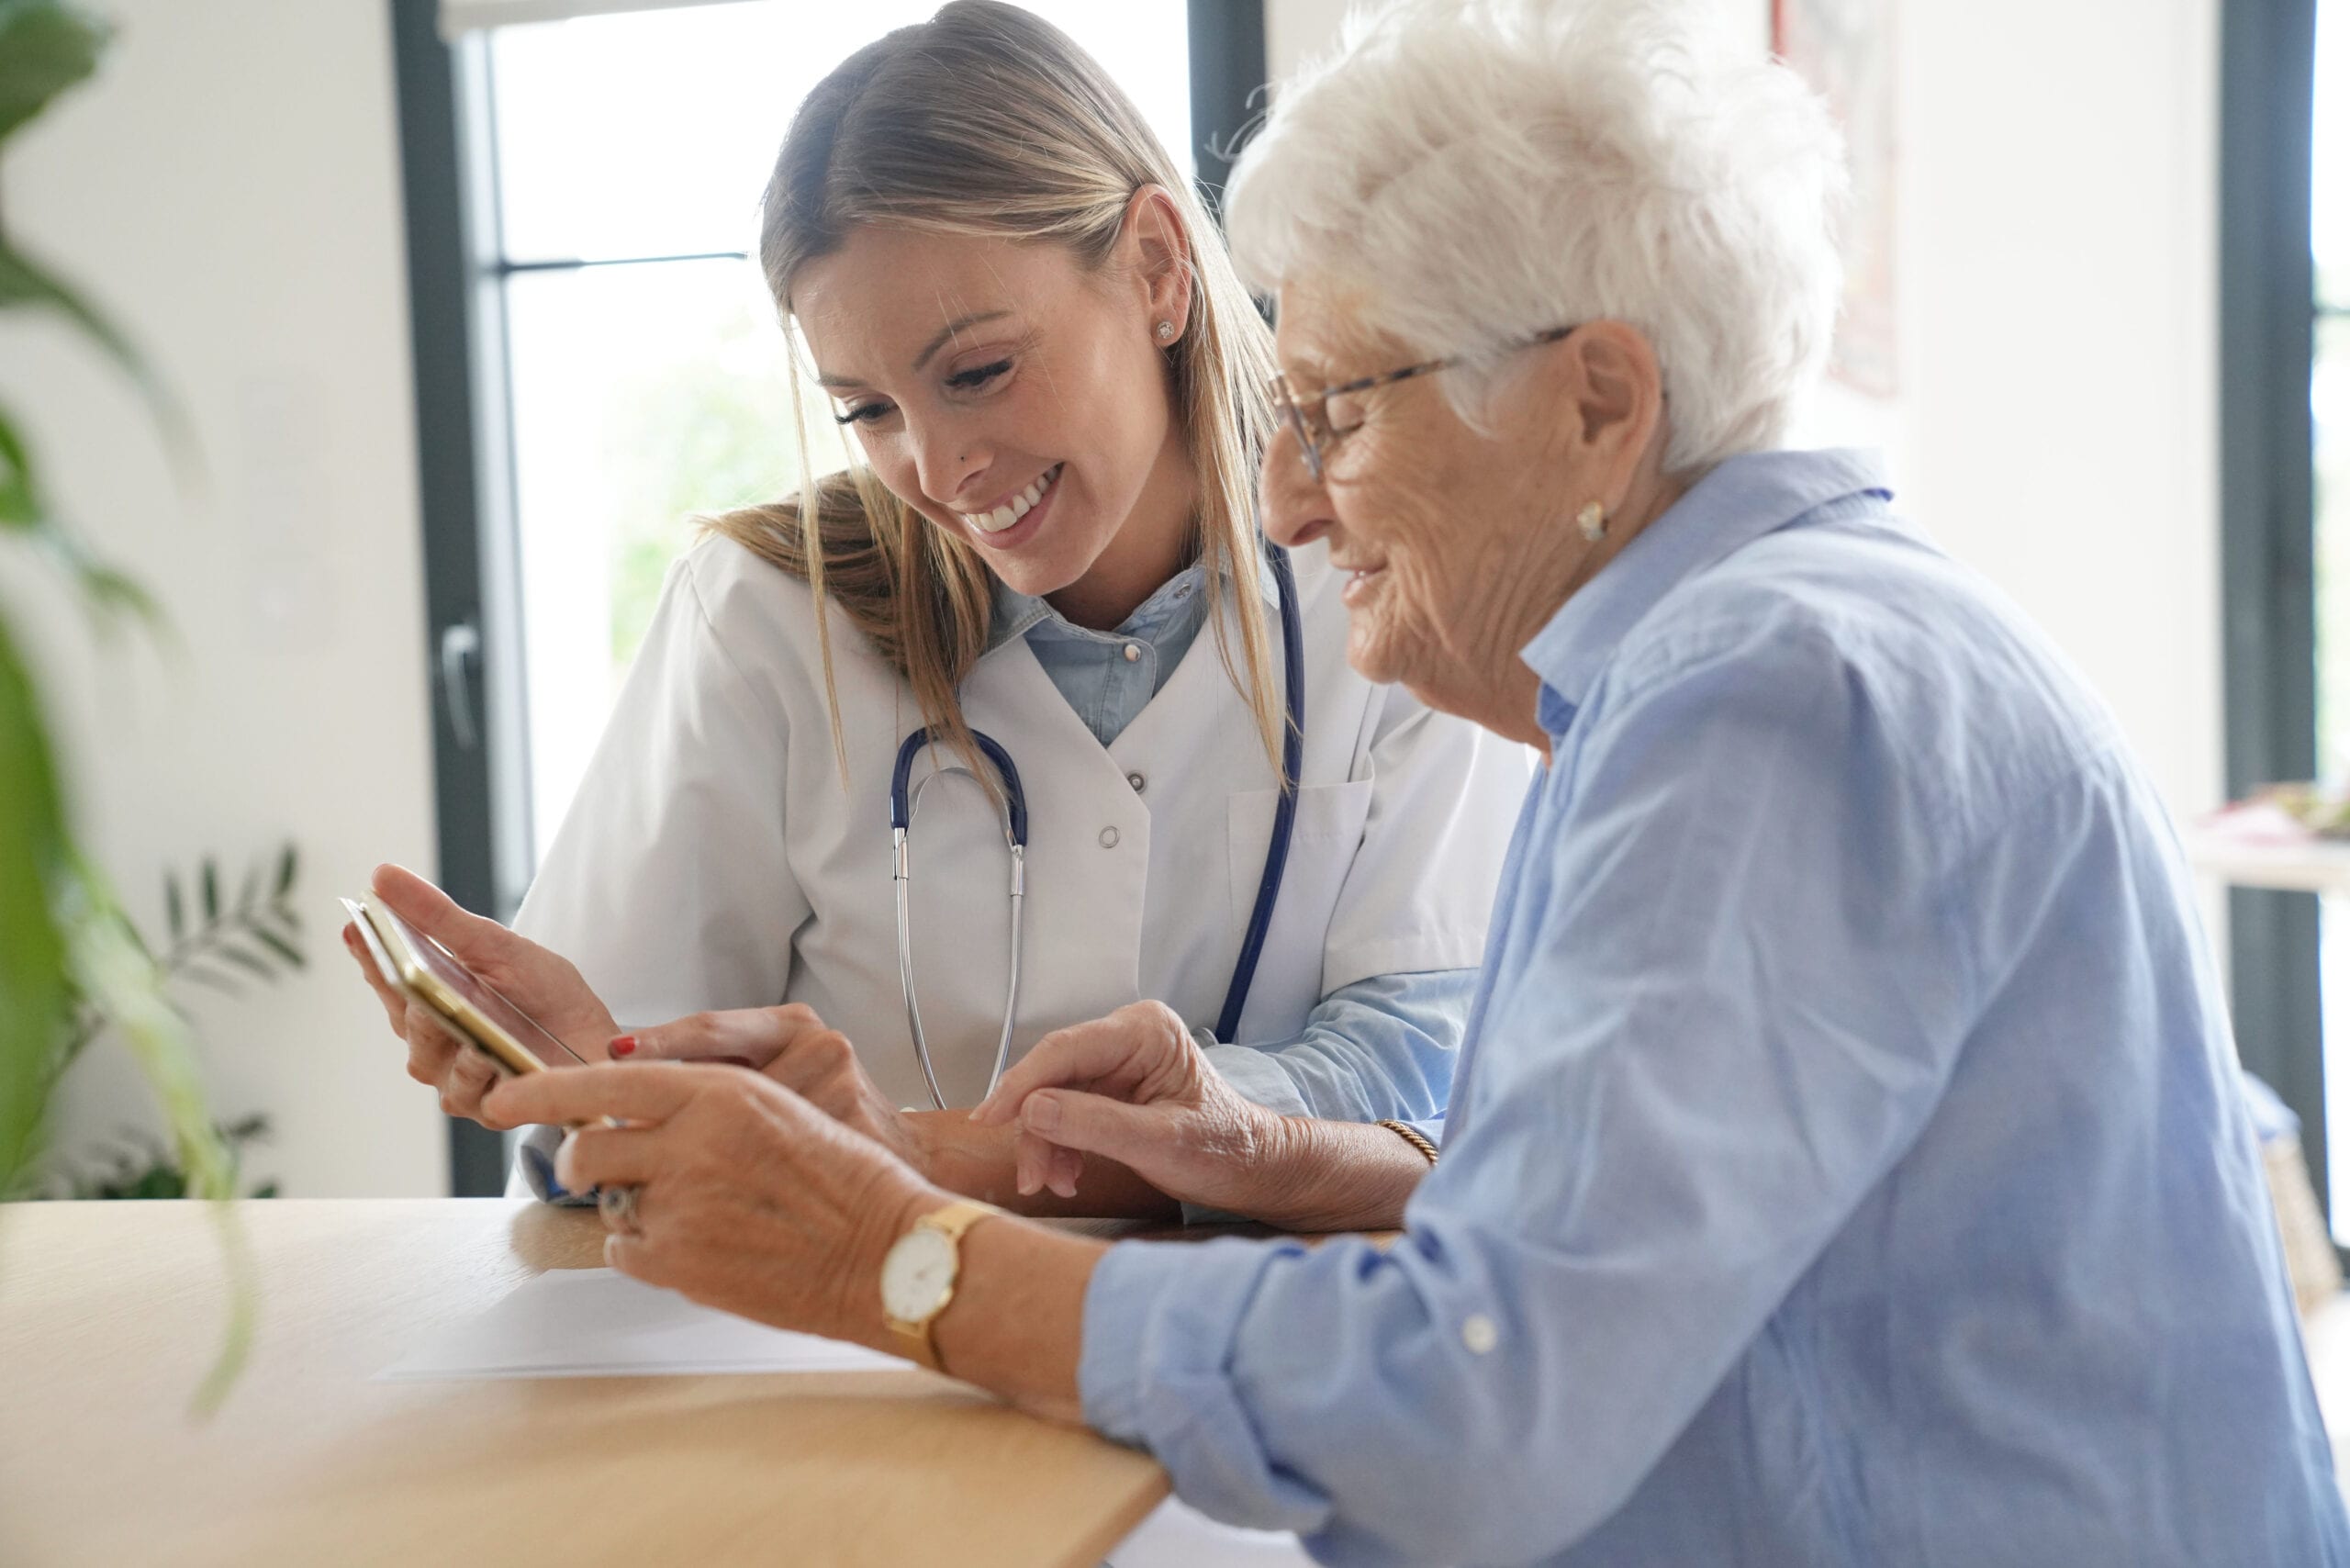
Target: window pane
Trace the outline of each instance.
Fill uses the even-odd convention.
[[[755,267],[733,260],[520,272],[507,279],[512,436],[522,586],[535,859],[558,826],[640,640],[669,561],[692,540],[690,514],[791,495],[800,472],[782,338]],[[771,0],[503,28],[491,35],[496,150],[504,254],[515,261],[686,254],[751,248],[757,198],[790,117],[809,87],[854,50],[892,28],[930,17],[938,0],[871,0],[852,7]],[[1188,33],[1183,0],[1036,0],[1030,7],[1066,29],[1120,81],[1189,173]],[[811,392],[807,408],[810,461],[822,472],[844,466],[846,451],[825,400]]]
[[[535,834],[541,850],[553,834],[601,729],[619,679],[638,647],[669,561],[693,540],[692,514],[791,495],[800,472],[782,342],[759,278],[749,263],[725,260],[517,274],[509,285],[517,513],[520,533]],[[810,459],[821,472],[841,466],[845,453],[824,406],[809,407]]]
[[[896,27],[928,18],[938,0],[864,0],[852,6],[768,1],[611,16],[498,29],[491,37],[502,247],[510,259],[599,258],[750,250],[755,240],[756,203],[793,110],[819,79],[857,48]],[[1127,89],[1188,174],[1190,170],[1187,7],[1178,0],[1038,0],[1029,7],[1067,30]]]

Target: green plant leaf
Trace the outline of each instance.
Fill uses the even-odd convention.
[[[220,914],[217,866],[212,857],[207,857],[200,863],[199,879],[202,914],[207,924],[218,924]]]
[[[199,1414],[215,1409],[249,1353],[254,1311],[254,1270],[249,1248],[234,1212],[234,1161],[208,1115],[197,1075],[193,1035],[162,991],[162,976],[129,938],[118,903],[94,867],[75,856],[68,861],[59,923],[66,932],[73,979],[113,1021],[158,1098],[190,1196],[210,1199],[230,1278],[231,1318],[222,1350],[195,1398]]]
[[[56,920],[51,890],[66,856],[67,832],[54,765],[35,693],[4,622],[0,623],[0,1189],[13,1184],[36,1142],[74,998],[64,937]]]
[[[57,95],[91,75],[110,33],[103,23],[86,12],[49,0],[0,0],[0,140],[4,139],[39,112]]]
[[[45,308],[62,316],[120,368],[144,398],[175,467],[185,478],[196,472],[191,429],[187,417],[126,334],[76,291],[0,237],[0,309],[21,308]]]
[[[279,858],[273,894],[279,899],[285,899],[293,890],[298,871],[298,848],[294,843],[289,842],[283,847]]]
[[[266,962],[243,949],[224,942],[215,949],[217,956],[232,963],[263,981],[273,981],[277,978]]]
[[[175,943],[184,938],[185,927],[184,904],[178,879],[174,871],[165,870],[165,897],[167,924],[170,939]]]
[[[0,409],[0,529],[30,529],[41,521],[44,512],[36,488],[29,451],[5,409]]]
[[[247,926],[251,935],[280,957],[292,968],[298,969],[308,967],[302,953],[283,937],[262,925],[257,924]]]
[[[74,580],[88,605],[102,614],[129,613],[157,630],[167,629],[160,608],[139,584],[97,556],[65,521],[48,510],[35,476],[30,454],[5,408],[0,408],[0,531],[20,534],[43,550]]]
[[[245,993],[243,988],[228,976],[198,963],[190,963],[179,969],[177,973],[191,982],[227,996],[241,998]]]

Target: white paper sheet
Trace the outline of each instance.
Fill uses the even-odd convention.
[[[903,1370],[909,1363],[860,1346],[771,1327],[709,1308],[608,1269],[549,1271],[522,1283],[478,1316],[448,1326],[377,1375],[378,1380],[407,1381]]]

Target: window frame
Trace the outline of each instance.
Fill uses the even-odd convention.
[[[2318,297],[2311,246],[2316,0],[2225,0],[2221,19],[2219,250],[2220,471],[2227,786],[2232,799],[2269,781],[2313,778],[2318,763],[2314,441],[2311,398]],[[2317,895],[2236,889],[2229,896],[2232,1009],[2242,1063],[2270,1084],[2301,1121],[2301,1143],[2320,1203],[2331,1216]]]

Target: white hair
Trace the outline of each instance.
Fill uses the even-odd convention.
[[[1668,400],[1668,470],[1682,473],[1778,443],[1829,349],[1843,279],[1834,235],[1845,188],[1841,143],[1822,102],[1787,69],[1703,26],[1720,8],[1699,0],[1405,0],[1382,11],[1350,17],[1338,49],[1288,83],[1235,171],[1226,205],[1231,244],[1248,281],[1267,293],[1312,276],[1359,297],[1360,324],[1429,357],[1460,353],[1470,364],[1442,379],[1456,409],[1475,423],[1510,350],[1539,330],[1607,318],[1643,331],[1659,359]]]

